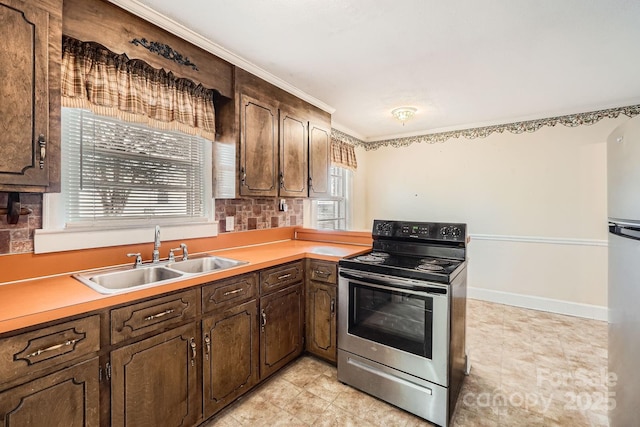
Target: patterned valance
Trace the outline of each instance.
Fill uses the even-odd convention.
[[[215,113],[213,101],[215,91],[187,79],[175,77],[171,72],[154,68],[142,60],[131,60],[124,54],[117,54],[94,42],[84,42],[65,36],[63,40],[62,79],[62,106],[88,109],[98,114],[114,117],[131,122],[142,122],[163,130],[178,130],[189,134],[201,136],[210,140],[215,140]]]
[[[355,171],[357,168],[357,162],[355,152],[355,147],[352,145],[338,140],[332,137],[331,142],[331,155],[332,165],[346,168]]]

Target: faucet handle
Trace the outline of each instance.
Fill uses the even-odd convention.
[[[174,262],[175,260],[174,250],[175,251],[181,249],[179,248],[173,248],[169,250],[168,261],[169,262]]]
[[[129,253],[128,252],[127,257],[135,257],[136,259],[135,258],[134,268],[138,268],[139,267],[142,265],[142,260],[141,253]]]

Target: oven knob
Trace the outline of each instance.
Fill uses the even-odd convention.
[[[442,236],[446,236],[451,233],[450,232],[450,231],[448,227],[443,227],[442,226],[441,231]]]
[[[453,237],[459,237],[461,235],[461,231],[459,227],[452,227],[451,233]]]

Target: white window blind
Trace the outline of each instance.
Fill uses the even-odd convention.
[[[347,230],[349,225],[348,206],[350,195],[350,171],[344,168],[333,166],[330,171],[331,198],[315,200],[312,205],[312,216],[315,221],[312,225],[318,229]]]
[[[83,224],[110,223],[146,219],[179,218],[192,220],[205,217],[205,174],[203,170],[205,163],[205,144],[209,143],[205,138],[175,132],[158,130],[108,117],[98,116],[86,110],[63,108],[62,116],[63,162],[63,185],[65,197],[65,214],[67,224]]]

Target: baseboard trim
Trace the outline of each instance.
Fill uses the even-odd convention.
[[[468,297],[476,299],[530,309],[597,320],[608,321],[608,308],[604,306],[600,306],[566,301],[528,295],[478,288],[468,287]]]

